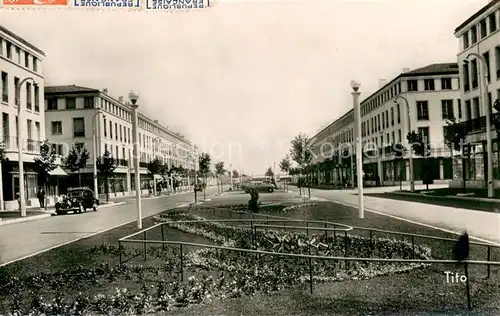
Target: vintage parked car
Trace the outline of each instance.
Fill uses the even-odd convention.
[[[63,200],[55,204],[56,212],[57,215],[63,215],[69,212],[78,213],[82,213],[91,208],[95,211],[97,211],[97,207],[99,204],[99,200],[94,197],[94,193],[91,189],[84,187],[86,188],[73,188],[68,190],[67,195],[63,197]]]
[[[246,193],[249,193],[252,188],[256,189],[258,191],[273,193],[276,188],[276,184],[275,186],[271,181],[253,181],[243,186],[244,189]]]

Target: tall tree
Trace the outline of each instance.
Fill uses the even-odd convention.
[[[210,169],[211,165],[211,158],[209,154],[207,153],[202,153],[199,157],[199,174],[203,176],[205,181],[204,190],[204,199],[206,199],[206,192],[207,178],[209,175],[211,171]]]
[[[163,164],[162,160],[161,160],[158,158],[154,158],[152,161],[148,162],[147,167],[148,172],[151,174],[153,181],[153,195],[156,195],[156,182],[155,175],[159,175],[161,173]]]
[[[65,166],[73,172],[78,172],[79,186],[81,186],[81,169],[86,167],[88,159],[90,158],[90,152],[86,149],[85,144],[86,143],[78,142],[72,145],[72,147],[64,161]]]
[[[407,139],[411,147],[411,149],[415,155],[422,157],[421,170],[421,177],[425,186],[428,191],[428,185],[432,182],[434,174],[434,168],[433,159],[428,159],[431,153],[431,149],[430,144],[425,141],[419,133],[413,131],[407,134]]]
[[[222,187],[222,181],[221,177],[224,175],[225,171],[224,166],[224,162],[220,161],[222,162],[217,162],[215,166],[215,172],[217,179],[218,190],[220,193],[219,189],[219,185]],[[221,189],[222,192],[222,188]]]
[[[57,165],[55,164],[56,156],[51,144],[47,139],[41,143],[40,148],[40,156],[34,158],[35,169],[38,174],[39,183],[47,190],[46,186],[50,177],[50,172],[56,169]]]
[[[290,159],[288,155],[287,155],[280,161],[279,166],[280,170],[283,172],[285,172],[285,175],[288,176],[291,167],[291,163]],[[284,184],[284,189],[288,191],[287,184],[287,179],[285,179]]]
[[[309,144],[309,137],[305,134],[301,133],[294,138],[291,143],[290,155],[292,160],[295,161],[299,168],[299,169],[304,170],[310,163],[313,157],[313,149],[311,144]],[[309,194],[310,197],[310,181],[307,181],[307,185]]]
[[[100,174],[103,178],[105,187],[106,201],[109,201],[109,178],[112,177],[116,168],[116,161],[112,156],[109,151],[106,150],[102,156],[103,157],[97,157],[96,162],[96,166],[99,171],[99,176]]]
[[[462,159],[462,180],[463,192],[466,193],[467,164],[464,154],[464,147],[466,139],[468,133],[466,128],[465,123],[457,121],[454,117],[453,119],[447,121],[447,125],[444,130],[444,139],[446,146],[450,149],[452,161],[454,157],[452,152],[456,151],[460,152]],[[498,134],[500,127],[500,121],[498,127],[494,120],[493,120]]]
[[[238,171],[233,169],[232,173],[232,177],[235,178],[239,178],[239,174]]]
[[[268,168],[265,173],[265,176],[272,177],[274,176],[274,173],[271,167],[268,167]]]

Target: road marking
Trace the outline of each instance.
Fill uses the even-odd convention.
[[[54,249],[60,247],[79,241],[79,240],[95,236],[95,235],[103,233],[107,231],[115,229],[121,226],[127,225],[137,221],[136,219],[130,221],[113,226],[97,232],[92,233],[88,235],[71,240],[48,248],[22,257],[17,259],[15,259],[5,263],[1,263],[0,266],[1,267],[32,257],[40,254]],[[177,208],[188,207],[190,203],[185,203],[171,208],[166,211]],[[163,212],[167,210],[162,210],[142,218],[142,219],[156,215]]]

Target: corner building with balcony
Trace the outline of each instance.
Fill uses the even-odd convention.
[[[500,0],[495,0],[490,2],[470,17],[455,29],[455,35],[459,40],[459,51],[457,57],[460,72],[461,88],[461,98],[464,105],[464,122],[461,123],[467,131],[467,141],[470,145],[470,149],[465,161],[467,187],[486,187],[488,177],[486,135],[486,111],[491,112],[491,131],[493,162],[493,176],[496,188],[500,186],[499,151],[500,130],[495,130],[495,121],[500,121],[500,113],[494,107],[495,102],[500,102]],[[454,186],[463,186],[462,159],[456,158],[455,180],[449,185]],[[486,87],[483,84],[483,59],[487,66]],[[484,101],[484,92],[485,87],[489,95]],[[482,59],[470,54],[479,54]]]
[[[42,65],[45,55],[43,51],[6,28],[0,26],[0,103],[2,128],[0,129],[5,153],[5,158],[2,164],[2,190],[5,210],[18,210],[18,204],[14,197],[19,190],[19,172],[18,139],[17,128],[19,123],[24,136],[21,142],[23,149],[23,163],[25,190],[25,196],[28,206],[38,204],[36,196],[38,185],[38,177],[34,167],[34,158],[39,156],[40,142],[45,139],[44,110],[43,106],[44,80]],[[30,77],[34,79],[23,83],[20,90],[15,88],[25,79]],[[21,107],[21,123],[18,118],[18,107],[16,100]]]
[[[432,146],[431,155],[434,159],[433,176],[435,183],[449,181],[453,176],[451,151],[444,143],[444,128],[449,120],[455,118],[461,119],[463,115],[459,89],[458,68],[457,63],[439,63],[412,70],[407,69],[390,81],[379,79],[379,89],[360,102],[362,124],[361,129],[363,148],[363,167],[365,184],[396,185],[400,182],[410,182],[408,155],[397,161],[392,148],[397,142],[408,148],[407,134],[411,131],[416,131]],[[356,181],[355,157],[354,110],[350,111],[312,137],[313,150],[317,158],[313,161],[319,184],[341,184],[345,181]],[[413,155],[414,177],[416,183],[421,182],[422,166],[420,158]],[[339,157],[339,147],[352,152],[352,165],[350,155]],[[408,102],[408,109],[402,98],[398,99],[398,104],[394,101],[397,95],[404,97]]]
[[[132,107],[128,101],[124,101],[123,97],[115,98],[110,95],[106,89],[100,90],[91,88],[70,85],[68,86],[50,86],[45,88],[45,107],[46,135],[60,157],[66,157],[75,143],[83,143],[90,154],[86,167],[80,170],[80,175],[65,169],[70,175],[62,187],[73,187],[81,185],[93,188],[93,156],[102,157],[107,150],[116,161],[117,165],[113,176],[109,181],[110,197],[128,196],[135,194],[135,181],[133,160],[132,123]],[[149,184],[152,178],[147,169],[147,163],[157,158],[170,167],[181,167],[190,170],[195,169],[194,158],[197,147],[180,134],[176,133],[161,125],[157,120],[153,120],[138,112],[138,139],[140,155],[140,166],[141,190],[147,193]],[[98,189],[100,194],[105,193],[104,179],[98,177]],[[97,153],[93,153],[93,140],[95,132]],[[163,180],[160,176],[156,174],[157,180]]]

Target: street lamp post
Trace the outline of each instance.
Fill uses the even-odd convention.
[[[93,133],[93,165],[94,189],[95,199],[99,199],[98,191],[97,162],[97,144],[96,129],[95,124],[96,126],[96,119],[99,113],[99,109],[94,115],[92,119]],[[107,116],[103,115],[103,119]]]
[[[360,93],[359,91],[360,84],[354,80],[350,82],[353,90],[352,94],[353,98],[353,104],[355,116],[355,120],[356,142],[356,160],[357,174],[358,190],[359,218],[362,219],[364,218],[363,183],[362,155],[361,115],[359,100]]]
[[[412,144],[409,144],[410,146],[408,153],[409,155],[409,165],[410,185],[410,191],[413,192],[415,191],[414,177],[413,166],[413,151]],[[404,101],[406,106],[407,117],[408,127],[408,133],[411,133],[412,131],[410,114],[410,110],[409,103],[406,97],[399,95],[394,99],[394,103],[398,103],[399,98],[400,99]]]
[[[487,164],[487,168],[488,172],[487,177],[488,197],[491,198],[494,196],[493,168],[492,142],[491,135],[491,108],[488,101],[488,81],[487,83],[488,75],[488,67],[486,61],[482,55],[475,53],[469,53],[465,60],[468,61],[470,57],[474,56],[481,61],[482,65],[481,88],[483,93],[482,98],[483,107],[485,111],[486,121],[486,128]]]
[[[142,221],[141,198],[140,173],[139,163],[139,159],[138,134],[138,115],[137,110],[138,106],[137,101],[139,97],[133,90],[129,94],[129,98],[133,104],[131,104],[132,110],[132,130],[134,154],[135,184],[136,197],[137,219],[137,228],[142,230]]]
[[[17,105],[18,122],[17,126],[18,150],[19,179],[19,206],[21,218],[26,216],[25,192],[24,173],[23,150],[23,130],[20,126],[23,124],[21,107],[20,96],[21,88],[24,83],[28,81],[32,81],[35,87],[37,85],[36,81],[31,77],[27,77],[22,80],[16,85],[15,90],[15,96],[17,97],[15,101]]]

